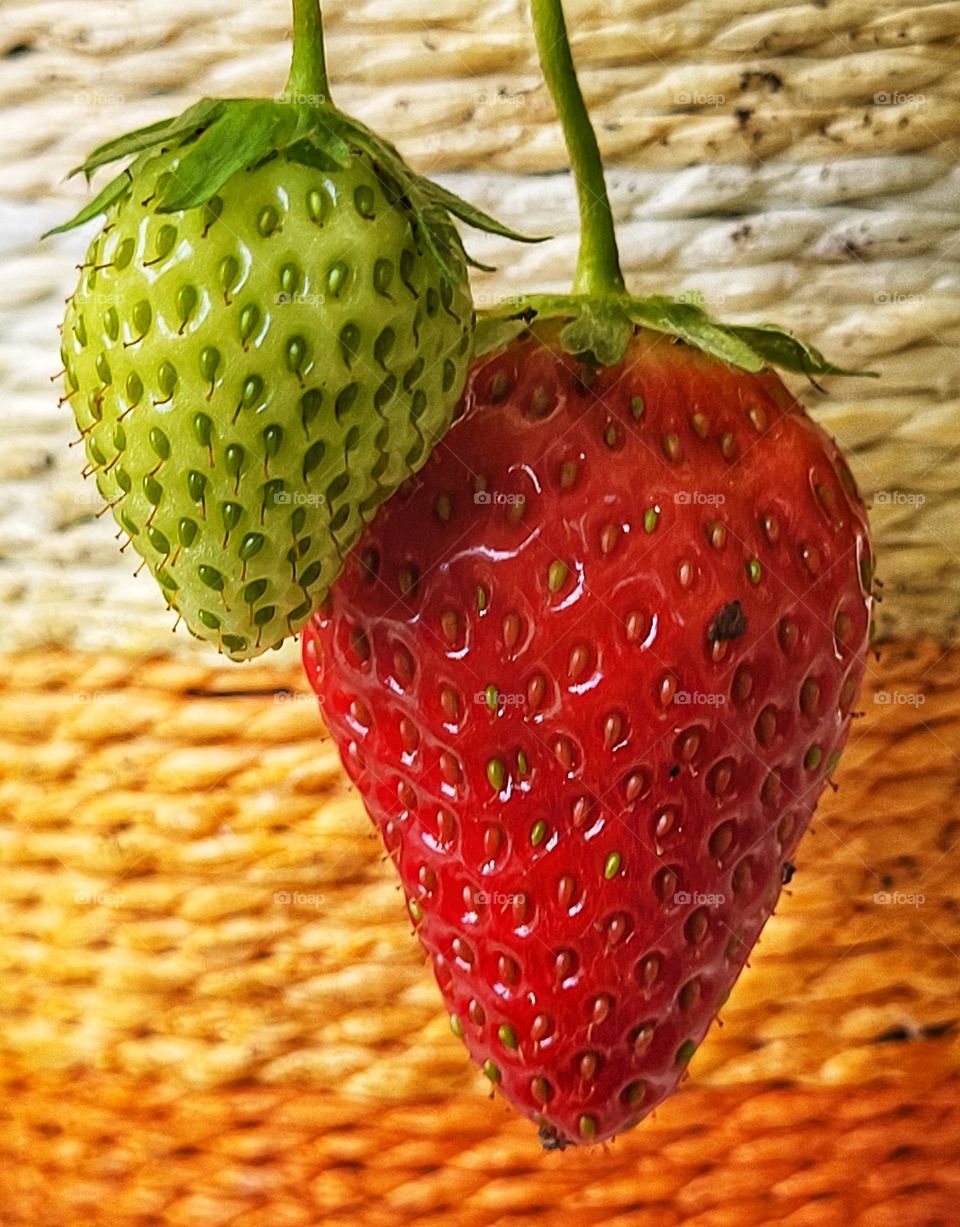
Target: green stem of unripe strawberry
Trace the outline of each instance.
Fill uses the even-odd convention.
[[[329,89],[326,71],[322,19],[319,0],[293,0],[293,49],[291,67],[285,93],[294,101],[309,98],[312,102],[329,101]]]
[[[570,48],[561,0],[531,0],[533,24],[542,70],[562,126],[576,184],[581,224],[581,239],[573,293],[594,296],[605,296],[624,293],[625,285],[620,266],[612,213],[603,173],[602,161],[596,138],[577,78]]]

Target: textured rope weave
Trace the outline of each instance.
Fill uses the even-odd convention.
[[[956,810],[960,654],[922,643],[882,649],[839,774],[840,792],[826,798],[798,857],[798,872],[712,1034],[695,1056],[688,1087],[649,1124],[618,1141],[603,1157],[540,1156],[532,1131],[487,1093],[447,1026],[440,999],[407,922],[395,881],[295,670],[199,666],[184,660],[47,652],[4,657],[0,676],[0,1221],[6,1224],[396,1223],[519,1224],[526,1213],[547,1224],[561,1201],[578,1223],[923,1225],[952,1224],[960,1141],[960,1045],[955,1032],[960,903]]]

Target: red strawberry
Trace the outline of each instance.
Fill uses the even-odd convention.
[[[304,660],[329,727],[403,880],[417,934],[429,955],[456,1031],[487,1075],[523,1113],[540,1123],[544,1145],[600,1141],[634,1125],[673,1090],[775,907],[785,870],[842,748],[866,659],[871,564],[864,511],[849,471],[833,445],[773,373],[747,374],[658,333],[638,331],[621,363],[599,370],[564,353],[549,327],[473,369],[463,413],[417,477],[382,510],[304,636]]]

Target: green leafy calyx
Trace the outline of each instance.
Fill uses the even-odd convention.
[[[774,324],[737,325],[714,320],[696,301],[656,296],[637,298],[624,294],[596,295],[534,295],[514,297],[478,317],[475,346],[476,357],[495,352],[542,320],[562,321],[559,338],[562,349],[601,367],[620,363],[638,326],[670,335],[735,367],[754,373],[773,366],[812,377],[826,375],[875,375],[876,372],[847,370],[828,361],[817,349]]]
[[[99,194],[67,222],[48,233],[53,234],[72,229],[101,214],[123,196],[144,159],[153,150],[182,150],[182,157],[153,207],[160,213],[172,213],[205,205],[235,175],[278,156],[326,171],[348,168],[352,157],[367,157],[390,194],[413,211],[426,246],[445,269],[451,269],[451,244],[457,257],[464,255],[457,234],[449,224],[449,213],[476,229],[521,241],[543,241],[519,234],[452,193],[411,170],[392,145],[318,95],[283,94],[272,100],[242,99],[203,99],[179,116],[141,128],[100,145],[72,174],[83,173],[88,180],[103,166],[132,157],[132,163],[107,184]]]

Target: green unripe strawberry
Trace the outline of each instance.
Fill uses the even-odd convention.
[[[424,461],[451,421],[472,351],[473,315],[465,255],[449,212],[489,230],[499,225],[408,169],[394,149],[330,105],[325,88],[317,0],[296,4],[294,73],[280,101],[204,100],[179,117],[101,146],[81,169],[89,175],[109,161],[134,154],[134,160],[68,226],[105,212],[104,226],[91,245],[63,325],[65,391],[86,445],[88,468],[115,517],[190,630],[235,659],[247,659],[295,634],[326,594],[368,518]]]

